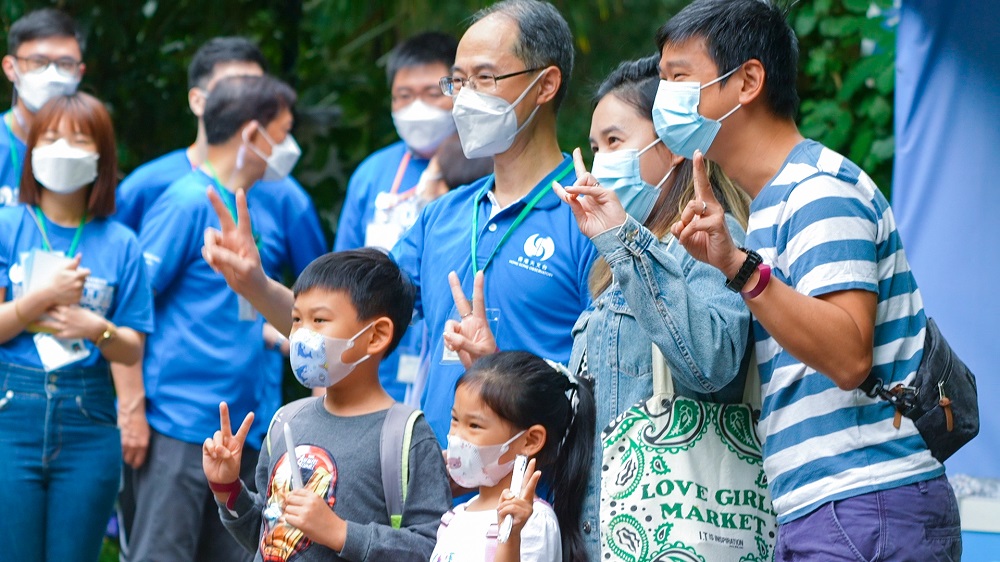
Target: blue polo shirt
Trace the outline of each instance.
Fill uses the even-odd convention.
[[[248,205],[255,209],[253,226],[261,238],[261,257],[264,268],[268,275],[281,281],[287,272],[295,278],[313,260],[326,252],[327,243],[311,198],[294,178],[290,177],[273,182],[259,182],[247,192]],[[192,165],[185,149],[177,149],[141,166],[125,178],[118,188],[115,218],[138,232],[145,216],[156,201],[173,182],[192,172]],[[266,433],[266,423],[282,404],[282,379],[287,358],[277,351],[267,351],[264,356],[267,363],[268,382],[258,386],[259,405],[254,409],[261,422],[255,424],[248,439],[256,447]]]
[[[365,246],[366,228],[373,220],[375,212],[375,200],[378,194],[391,191],[396,176],[408,149],[403,141],[398,141],[372,154],[362,162],[351,176],[338,223],[334,247],[335,251],[359,248]],[[398,381],[400,355],[420,357],[424,331],[424,323],[418,320],[411,324],[396,350],[381,361],[379,374],[381,383],[388,393],[398,401],[404,401],[407,385]],[[413,154],[405,167],[398,190],[401,194],[417,185],[421,176],[430,162]]]
[[[154,293],[157,329],[148,339],[143,367],[147,398],[147,415],[150,425],[159,432],[173,438],[191,443],[200,443],[218,429],[218,402],[228,402],[233,420],[240,420],[258,405],[258,388],[270,379],[264,357],[261,315],[250,321],[240,319],[238,297],[227,285],[223,277],[212,270],[201,255],[205,228],[219,228],[219,221],[205,193],[214,182],[200,170],[194,170],[172,184],[155,202],[144,217],[139,236]],[[251,206],[251,220],[256,221],[260,214]],[[255,426],[266,426],[268,419],[259,419]]]
[[[20,178],[26,151],[26,144],[14,134],[9,125],[9,121],[14,118],[12,111],[10,110],[2,114],[2,122],[0,126],[3,130],[0,134],[0,206],[18,205],[18,201]]]
[[[80,305],[109,320],[117,326],[130,328],[143,333],[154,332],[152,296],[139,246],[133,233],[116,222],[105,219],[94,219],[84,224],[77,250],[81,257],[80,267],[90,269],[91,273],[86,279]],[[32,215],[34,209],[25,205],[0,208],[0,287],[6,288],[5,301],[22,296],[25,261],[32,251],[43,249],[43,237]],[[0,346],[0,361],[38,369],[44,368],[33,341],[33,334],[25,331]],[[43,215],[46,232],[54,250],[64,252],[70,248],[78,228],[58,226]],[[107,362],[96,347],[89,340],[85,344],[90,352],[89,356],[64,368],[69,369],[107,366]]]
[[[456,271],[467,295],[471,296],[473,280],[471,249],[472,234],[478,235],[477,262],[482,269],[496,248],[495,254],[485,270],[485,297],[488,314],[497,318],[493,325],[498,347],[504,350],[524,350],[567,364],[572,346],[571,328],[590,302],[588,279],[590,268],[598,253],[589,239],[581,233],[571,211],[550,188],[552,181],[568,170],[559,183],[566,185],[575,182],[572,159],[568,157],[525,196],[492,216],[488,190],[494,184],[492,175],[452,191],[426,206],[415,225],[394,248],[393,255],[417,287],[417,310],[426,320],[429,337],[429,369],[422,405],[426,417],[442,444],[446,442],[456,381],[464,371],[460,363],[442,363],[444,325],[449,318],[458,318],[447,277],[449,271]],[[502,246],[497,246],[523,209],[544,189],[544,195]],[[472,233],[475,202],[479,201],[478,232]]]

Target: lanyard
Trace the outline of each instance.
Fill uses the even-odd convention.
[[[18,157],[16,149],[16,139],[12,131],[12,123],[11,119],[5,119],[6,131],[8,136],[10,156],[12,164],[12,168],[15,172],[15,180],[19,186],[21,171],[20,160]],[[12,113],[9,114],[12,118]]]
[[[204,164],[211,173],[211,177],[214,186],[220,197],[231,214],[234,223],[238,223],[238,218],[235,201],[235,195],[223,187],[214,168],[207,159]],[[262,251],[260,237],[256,230],[252,228],[252,235],[258,252]]]
[[[573,165],[567,165],[550,183],[539,191],[527,204],[522,210],[494,248],[481,269],[485,271],[498,251],[510,237],[540,200],[552,189],[552,184],[561,180],[573,170]],[[476,197],[473,208],[471,246],[472,264],[474,276],[480,270],[478,266],[478,240],[479,232],[478,225],[479,205],[482,198],[490,188],[495,179],[491,178],[490,182],[482,189]]]
[[[391,194],[397,194],[403,178],[407,169],[412,156],[411,152],[407,150],[402,159],[398,167],[391,189]],[[407,191],[408,192],[412,190],[412,189]]]
[[[47,230],[45,226],[45,218],[39,207],[32,207],[34,212],[32,215],[39,229],[43,239],[43,249],[49,252],[54,252],[53,248],[47,234]],[[75,256],[87,218],[86,210],[85,210],[80,222],[75,232],[66,256],[71,258]]]

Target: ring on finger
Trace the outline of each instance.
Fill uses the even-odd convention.
[[[462,320],[473,315],[473,311],[470,310],[469,312],[465,314],[460,317]]]
[[[705,201],[701,201],[702,205],[702,208],[699,214],[699,215],[703,215],[706,213],[707,209],[707,204]]]

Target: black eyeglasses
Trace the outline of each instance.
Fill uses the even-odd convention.
[[[463,78],[447,76],[440,79],[439,83],[441,90],[445,95],[450,96],[456,95],[458,90],[467,85],[474,90],[491,91],[495,91],[498,85],[497,82],[504,79],[517,76],[536,71],[543,70],[544,66],[501,75],[483,73],[474,75],[467,78]]]
[[[56,71],[65,76],[75,76],[78,72],[82,62],[68,57],[53,59],[38,55],[26,57],[13,57],[18,61],[23,62],[27,72],[30,73],[41,72],[45,70],[51,65],[55,65]]]

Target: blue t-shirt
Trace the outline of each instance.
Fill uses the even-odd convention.
[[[154,328],[152,296],[139,245],[133,233],[116,222],[106,219],[93,219],[84,225],[76,252],[81,255],[80,267],[90,269],[91,273],[86,280],[80,305],[106,318],[119,327],[127,327],[143,333],[152,333]],[[33,207],[20,205],[0,208],[0,278],[6,290],[7,302],[22,295],[25,261],[33,250],[43,250],[43,237],[33,216]],[[0,361],[39,369],[43,368],[33,340],[33,334],[26,331],[0,346]],[[54,251],[67,252],[78,228],[58,226],[43,215],[47,235]],[[85,342],[90,354],[80,361],[67,365],[67,369],[107,366],[107,362],[92,342]]]
[[[467,296],[471,296],[473,280],[471,249],[474,203],[479,200],[477,261],[481,269],[485,267],[485,300],[497,343],[501,350],[525,350],[567,365],[573,342],[571,329],[591,300],[588,285],[589,270],[598,253],[589,239],[581,233],[571,211],[549,187],[553,180],[568,171],[559,181],[565,185],[575,182],[572,159],[567,156],[561,164],[520,200],[492,215],[488,192],[494,183],[492,175],[452,191],[426,206],[414,226],[393,249],[393,254],[402,269],[409,274],[417,289],[416,309],[426,320],[429,337],[429,369],[422,404],[423,410],[437,437],[444,444],[448,433],[455,383],[464,370],[458,362],[442,363],[444,326],[448,319],[458,319],[447,276],[450,271],[457,272]],[[544,189],[546,193],[502,246],[498,245],[520,213]],[[495,248],[496,252],[489,264],[484,266]]]
[[[327,245],[312,199],[292,177],[272,182],[258,182],[247,193],[248,205],[255,209],[253,227],[260,236],[262,263],[267,274],[281,281],[286,271],[296,277],[313,260],[326,252]],[[138,231],[145,215],[170,184],[190,173],[193,169],[185,149],[177,149],[137,168],[119,184],[116,199],[117,210],[114,218]],[[267,351],[265,355],[269,378],[267,383],[259,385],[258,393],[259,405],[254,410],[260,419],[268,421],[282,404],[282,377],[287,359],[278,351]],[[247,440],[255,445],[264,438],[266,425],[263,421],[255,425]]]
[[[922,356],[926,321],[921,297],[907,261],[890,206],[870,178],[848,159],[814,141],[804,140],[793,149],[783,166],[752,202],[746,245],[758,251],[777,279],[800,293],[814,297],[845,290],[876,292],[878,300],[874,330],[873,374],[889,386],[912,381]],[[764,465],[779,523],[785,523],[807,514],[827,502],[922,481],[944,474],[944,467],[934,459],[910,418],[902,417],[899,430],[894,427],[895,410],[887,401],[868,397],[859,389],[844,392],[828,377],[805,365],[780,346],[758,322],[753,322],[763,399],[759,430],[765,438]]]
[[[13,112],[9,110],[2,115],[2,122],[0,126],[3,130],[0,134],[0,206],[10,206],[18,204],[20,178],[26,153],[26,144],[14,134],[10,127],[10,120],[14,119]]]
[[[408,149],[403,141],[398,141],[372,154],[361,163],[350,179],[338,224],[334,247],[335,251],[359,248],[365,245],[366,229],[373,219],[375,212],[375,200],[378,194],[391,191],[394,182]],[[407,385],[398,381],[400,365],[400,356],[409,356],[404,364],[404,369],[413,364],[413,359],[421,355],[425,329],[422,321],[416,319],[408,328],[397,349],[381,361],[379,374],[381,383],[388,393],[397,401],[404,401]],[[397,193],[403,193],[417,185],[421,175],[427,168],[429,161],[412,154],[406,166]]]

